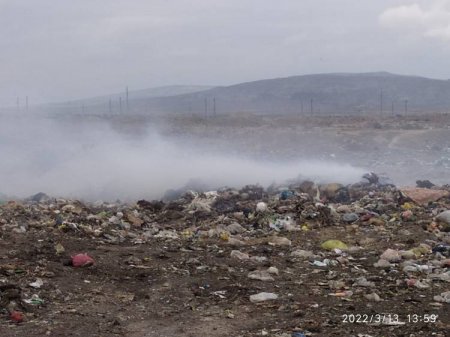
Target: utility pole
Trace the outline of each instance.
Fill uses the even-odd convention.
[[[383,113],[383,91],[384,90],[380,89],[380,115],[384,114]]]
[[[408,112],[408,101],[407,98],[404,102],[405,116]]]

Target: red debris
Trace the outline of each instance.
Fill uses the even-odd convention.
[[[407,286],[410,287],[415,286],[415,285],[417,282],[417,280],[415,279],[407,279],[406,282]]]
[[[17,311],[12,311],[10,314],[10,319],[15,322],[18,323],[22,322],[24,318],[23,314],[21,312]]]
[[[404,188],[400,188],[401,193],[409,198],[419,205],[426,205],[430,202],[434,202],[444,197],[449,196],[449,192],[445,190],[434,189],[420,188],[412,188],[406,187]]]
[[[72,256],[72,266],[75,267],[86,267],[94,265],[95,263],[94,259],[85,253],[83,254],[79,254]]]

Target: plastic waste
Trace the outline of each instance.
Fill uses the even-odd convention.
[[[253,303],[257,303],[267,301],[274,300],[278,299],[278,295],[274,293],[262,292],[254,295],[252,295],[250,297],[250,301]]]
[[[71,265],[74,267],[88,267],[94,265],[95,263],[94,259],[87,254],[85,253],[80,253],[82,254],[77,254],[71,257]]]
[[[286,200],[294,197],[295,196],[294,192],[293,192],[289,190],[284,190],[286,191],[282,191],[280,195],[280,200]]]
[[[29,284],[30,287],[38,289],[42,287],[44,283],[42,279],[41,278],[37,278],[36,281]]]
[[[327,240],[321,244],[321,248],[327,250],[335,250],[333,249],[347,250],[348,248],[348,246],[343,242],[339,240]]]
[[[10,314],[10,319],[14,322],[19,323],[23,322],[24,318],[24,314],[18,311],[12,311]]]
[[[450,257],[450,245],[444,244],[440,244],[436,246],[432,249],[433,254],[434,253],[439,253],[447,257]]]
[[[306,335],[304,333],[300,332],[293,332],[291,335],[291,337],[306,337]]]

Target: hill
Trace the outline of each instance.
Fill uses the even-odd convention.
[[[214,114],[226,114],[243,113],[276,115],[281,114],[326,115],[334,114],[359,115],[380,113],[387,114],[450,112],[450,81],[425,78],[423,77],[398,75],[384,72],[354,74],[344,73],[305,75],[255,81],[220,87],[194,86],[174,86],[143,90],[130,92],[128,106],[125,101],[125,93],[51,105],[52,111],[72,113],[115,114],[121,113],[158,114],[176,113],[203,116],[210,116]]]
[[[396,75],[383,72],[377,73],[349,74],[327,74],[309,75],[256,81],[224,87],[219,87],[200,92],[167,98],[157,98],[149,102],[153,110],[169,112],[205,112],[205,98],[207,101],[207,113],[212,114],[215,99],[216,113],[248,112],[262,114],[359,114],[381,112],[385,113],[424,112],[445,112],[450,111],[450,81],[430,79],[421,77]]]

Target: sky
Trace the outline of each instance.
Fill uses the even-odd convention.
[[[0,106],[14,106],[18,96],[22,103],[29,97],[30,104],[68,100],[120,92],[128,85],[131,90],[179,84],[192,85],[227,85],[254,80],[315,73],[384,71],[443,79],[450,79],[450,0],[279,0],[76,0],[0,0]]]

